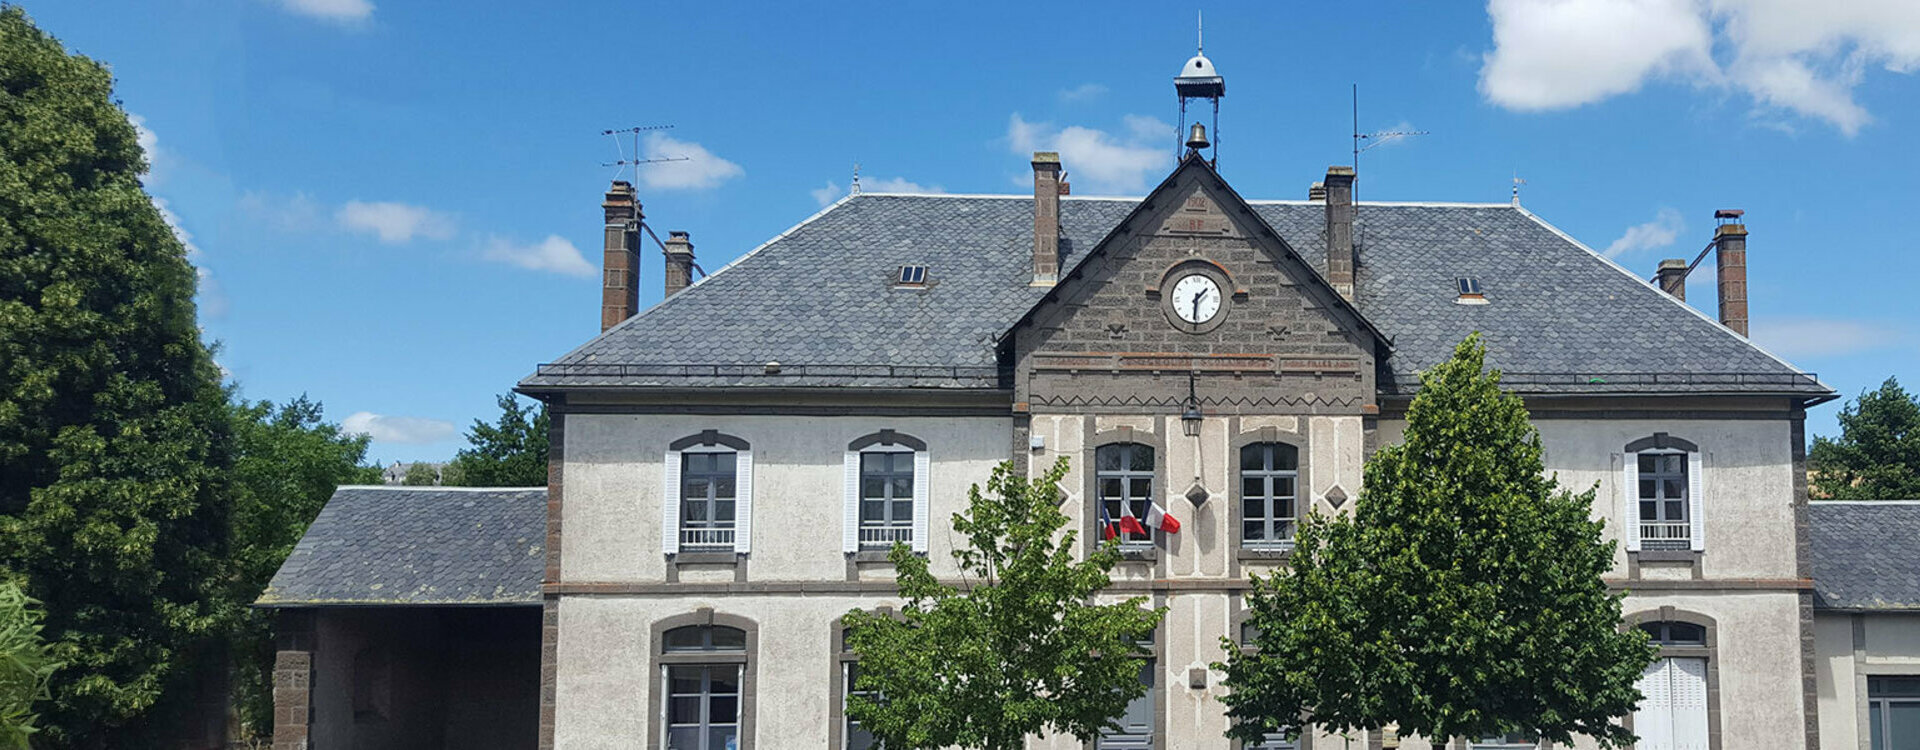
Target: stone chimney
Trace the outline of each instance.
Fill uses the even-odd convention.
[[[638,307],[638,278],[639,266],[637,254],[639,222],[642,218],[641,208],[632,185],[625,181],[613,181],[603,200],[605,220],[604,229],[602,331],[607,330],[635,314]]]
[[[1353,200],[1354,168],[1342,166],[1333,166],[1328,169],[1323,185],[1325,190],[1327,255],[1326,276],[1329,283],[1350,302],[1355,298],[1355,252],[1353,240],[1354,209]]]
[[[1684,302],[1686,298],[1685,286],[1688,264],[1685,259],[1663,259],[1659,264],[1656,275],[1657,284],[1660,289],[1676,299]]]
[[[1034,247],[1032,257],[1032,286],[1052,286],[1058,281],[1060,264],[1059,241],[1060,225],[1061,163],[1057,152],[1034,152],[1031,163],[1034,173]]]
[[[687,231],[671,231],[668,238],[663,244],[663,254],[665,258],[665,272],[664,297],[670,297],[691,284],[694,261],[694,249]]]
[[[1714,239],[1718,276],[1719,319],[1723,325],[1744,337],[1749,334],[1749,323],[1746,252],[1747,231],[1743,223],[1743,211],[1735,209],[1716,210],[1715,218],[1721,222],[1717,227]]]
[[[1311,202],[1324,202],[1327,197],[1327,190],[1324,182],[1316,182],[1310,184],[1307,200]]]

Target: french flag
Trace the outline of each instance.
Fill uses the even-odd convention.
[[[1100,517],[1099,521],[1100,525],[1101,537],[1103,541],[1115,539],[1118,535],[1113,521],[1107,510],[1105,502],[1099,502],[1099,507]]]
[[[1156,528],[1166,533],[1179,533],[1181,526],[1180,522],[1168,513],[1156,502],[1151,502],[1149,508],[1146,520],[1147,526]]]

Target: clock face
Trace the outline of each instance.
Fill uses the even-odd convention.
[[[1221,290],[1215,281],[1206,275],[1192,274],[1179,279],[1172,287],[1170,302],[1175,313],[1180,319],[1196,325],[1208,322],[1219,313],[1221,302]]]

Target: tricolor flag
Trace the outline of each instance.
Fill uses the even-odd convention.
[[[1177,519],[1166,513],[1164,509],[1156,502],[1151,502],[1149,508],[1146,520],[1148,526],[1154,527],[1166,533],[1178,533],[1181,525]]]
[[[1105,501],[1099,502],[1100,520],[1100,531],[1102,540],[1112,540],[1118,536],[1111,518],[1106,508]]]

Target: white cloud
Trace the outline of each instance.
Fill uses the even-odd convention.
[[[286,10],[295,14],[337,23],[355,23],[364,21],[370,18],[375,8],[374,4],[368,0],[279,0],[278,4]]]
[[[454,221],[450,216],[419,206],[396,202],[367,202],[352,200],[343,205],[335,214],[336,221],[346,230],[374,234],[384,243],[395,244],[409,242],[417,236],[429,239],[448,239],[454,234]]]
[[[1489,0],[1494,48],[1483,57],[1480,88],[1491,102],[1516,110],[1566,109],[1634,91],[1654,78],[1670,78],[1698,86],[1738,90],[1750,96],[1759,111],[1787,111],[1826,122],[1850,136],[1874,119],[1852,96],[1872,66],[1901,74],[1920,70],[1920,4],[1909,0],[1836,0],[1830,3],[1801,0]]]
[[[200,250],[193,241],[193,235],[183,227],[177,214],[171,211],[169,203],[166,199],[152,195],[151,200],[163,220],[184,247],[188,258],[192,259],[200,257]]]
[[[456,434],[456,428],[451,422],[428,418],[384,415],[361,411],[346,417],[341,424],[342,432],[369,435],[375,442],[413,444],[427,444],[439,442],[450,438]]]
[[[1632,252],[1669,246],[1676,240],[1686,225],[1680,212],[1671,208],[1661,208],[1653,220],[1629,227],[1622,235],[1607,246],[1603,253],[1606,257],[1613,258]]]
[[[229,309],[229,303],[223,289],[210,270],[204,267],[196,267],[198,309],[202,317],[216,319],[224,317]]]
[[[1145,189],[1149,177],[1164,170],[1172,152],[1174,126],[1150,117],[1129,115],[1122,120],[1126,131],[1122,136],[1083,126],[1054,127],[1051,123],[1029,123],[1016,113],[1010,117],[1006,138],[1013,153],[1028,156],[1034,151],[1058,151],[1070,179],[1092,192],[1138,192]],[[1029,178],[1023,178],[1019,181],[1024,185]]]
[[[239,210],[252,219],[282,232],[308,232],[319,228],[323,223],[323,207],[308,194],[301,192],[286,196],[251,190],[242,195],[238,202]]]
[[[823,208],[831,204],[846,193],[833,181],[829,181],[823,186],[808,192],[818,203]]]
[[[713,188],[725,181],[745,174],[739,165],[714,155],[698,143],[677,140],[659,132],[649,133],[642,146],[645,159],[668,159],[685,157],[686,161],[669,161],[640,166],[640,178],[648,188],[664,190]]]
[[[937,194],[946,192],[942,186],[937,185],[927,186],[902,178],[863,178],[861,182],[861,188],[863,192],[887,193],[904,193]]]
[[[1753,340],[1769,350],[1787,359],[1851,354],[1891,345],[1897,339],[1892,333],[1869,324],[1848,320],[1805,318],[1763,319],[1753,321]]]
[[[162,182],[165,175],[163,168],[171,157],[162,150],[156,133],[147,126],[145,117],[129,112],[128,117],[136,132],[137,143],[144,153],[148,162],[148,170],[143,179],[144,184],[150,188]]]
[[[500,237],[490,237],[483,252],[483,257],[489,260],[538,271],[544,271],[583,277],[595,275],[596,269],[570,241],[557,235],[550,235],[542,241],[530,244],[517,244]]]
[[[1082,84],[1071,89],[1065,89],[1058,92],[1057,97],[1064,102],[1081,102],[1096,99],[1108,92],[1108,86],[1092,82]]]

